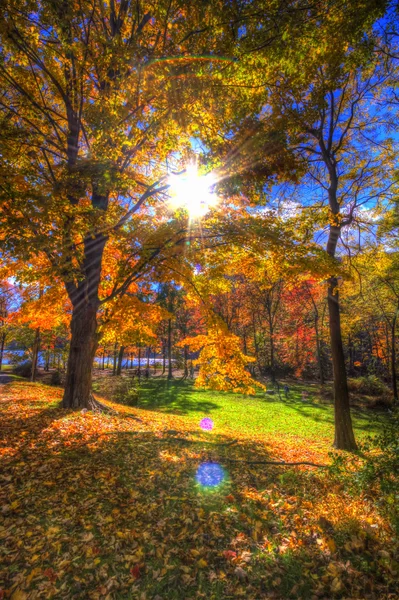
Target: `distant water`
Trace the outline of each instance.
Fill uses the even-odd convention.
[[[131,362],[130,359],[123,359],[122,368],[125,368],[127,364],[130,369],[131,363],[133,367],[138,367],[139,363],[138,359],[134,358]],[[152,365],[156,364],[163,365],[163,358],[149,358],[149,364]],[[147,358],[141,358],[140,363],[140,368],[145,368],[147,365]],[[102,357],[95,357],[95,364],[101,366],[102,366]],[[110,356],[109,361],[109,366],[113,366],[113,357]],[[105,366],[107,363],[107,359],[105,356]],[[172,365],[176,361],[172,359]],[[168,364],[168,360],[166,360],[166,365]]]
[[[5,365],[11,364],[11,358],[17,356],[21,357],[26,353],[22,350],[17,350],[13,351],[5,351],[3,355],[3,359],[2,364]],[[122,368],[126,368],[126,364],[130,368],[131,364],[134,367],[138,367],[139,363],[138,358],[134,358],[131,362],[130,359],[124,358],[122,364]],[[163,364],[163,358],[162,357],[158,358],[149,358],[149,364],[153,366],[156,364],[158,365]],[[38,363],[39,366],[45,366],[45,352],[39,352]],[[140,367],[145,368],[147,364],[147,357],[142,357],[140,361]],[[94,362],[95,366],[102,366],[102,357],[96,357]],[[110,354],[108,362],[111,369],[113,365],[113,356]],[[105,366],[107,363],[107,357],[105,357]],[[176,361],[172,359],[172,364],[174,365]],[[168,360],[166,360],[166,365],[168,364]]]

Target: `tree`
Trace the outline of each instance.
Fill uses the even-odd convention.
[[[0,168],[4,251],[27,260],[39,254],[45,257],[53,277],[64,285],[72,305],[71,338],[63,406],[75,408],[88,406],[91,387],[91,368],[100,337],[97,317],[109,302],[129,291],[131,285],[184,236],[183,220],[168,223],[168,210],[163,204],[165,188],[165,159],[190,146],[190,121],[203,115],[202,96],[206,84],[209,93],[209,76],[220,71],[219,63],[208,58],[191,61],[189,56],[207,54],[213,49],[212,40],[200,34],[198,24],[210,18],[212,7],[164,0],[153,2],[146,12],[141,4],[130,0],[115,2],[94,1],[8,0],[3,4],[0,20],[0,76],[4,92],[0,102],[4,147]],[[113,246],[118,258],[111,273],[103,259],[106,246]]]

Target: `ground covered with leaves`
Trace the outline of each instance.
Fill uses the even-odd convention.
[[[198,427],[198,415],[212,412],[201,407],[194,411],[167,410],[167,401],[157,408],[144,398],[137,408],[104,401],[115,413],[70,412],[59,408],[61,389],[16,380],[0,387],[1,440],[0,597],[15,600],[51,598],[170,600],[247,598],[258,600],[265,598],[356,598],[385,599],[398,597],[398,542],[388,523],[378,514],[374,498],[349,496],[329,470],[304,466],[292,467],[263,464],[268,461],[304,461],[328,464],[333,425],[324,423],[326,435],[311,442],[302,432],[310,415],[297,413],[303,424],[284,422],[285,435],[279,436],[277,427],[269,430],[241,426],[234,415],[238,398],[233,401],[230,421],[218,425],[218,412],[211,413],[216,427],[207,433]],[[198,482],[198,474],[209,462],[217,471],[220,483],[210,488]],[[245,409],[250,420],[250,408],[262,400],[251,399]],[[278,411],[277,401],[268,405]]]

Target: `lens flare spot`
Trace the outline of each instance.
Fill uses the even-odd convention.
[[[207,417],[201,420],[199,426],[200,424],[201,429],[205,431],[210,431],[213,429],[214,425],[214,424],[211,418]]]
[[[206,462],[208,463],[202,463],[198,468],[196,474],[196,479],[199,484],[205,487],[216,487],[222,483],[226,476],[225,472],[222,466],[217,463]]]

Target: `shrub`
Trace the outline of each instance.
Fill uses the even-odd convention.
[[[364,396],[369,408],[390,408],[393,403],[393,398],[392,393],[388,386],[374,375],[369,375],[356,378],[352,378],[348,380],[349,391],[354,395],[359,395]]]
[[[139,397],[137,388],[133,379],[125,377],[122,377],[115,385],[112,394],[112,398],[117,402],[133,406],[138,404]]]
[[[28,378],[30,378],[32,370],[32,361],[28,360],[19,363],[13,366],[13,373],[21,377]]]
[[[369,375],[356,378],[349,379],[348,382],[349,390],[352,392],[367,395],[374,396],[378,396],[390,389],[379,379],[374,375]]]
[[[366,493],[373,498],[381,513],[389,519],[397,533],[399,534],[399,411],[395,411],[379,435],[368,438],[367,442],[360,445],[358,460],[353,464],[353,457],[338,455],[334,457],[331,472],[351,491],[355,493],[361,492]]]
[[[56,386],[60,386],[62,383],[62,378],[61,374],[58,370],[51,372],[50,384]]]

